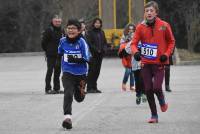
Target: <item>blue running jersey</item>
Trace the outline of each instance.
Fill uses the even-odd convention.
[[[87,74],[88,70],[88,66],[87,63],[89,60],[91,56],[88,45],[84,39],[82,38],[80,38],[74,43],[69,42],[66,37],[64,37],[60,39],[60,41],[58,49],[58,53],[62,55],[62,71],[70,73],[74,75],[80,75]],[[83,63],[72,63],[68,62],[68,59],[69,55],[74,57],[75,58],[82,58],[87,62]]]

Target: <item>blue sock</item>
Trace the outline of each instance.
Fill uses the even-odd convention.
[[[158,119],[158,115],[152,115],[151,118]]]
[[[165,99],[159,99],[159,103],[161,106],[165,104]]]

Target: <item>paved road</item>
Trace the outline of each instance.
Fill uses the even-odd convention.
[[[169,109],[167,113],[161,113],[159,109],[159,124],[149,124],[145,121],[150,117],[148,105],[145,103],[138,106],[135,103],[135,93],[128,91],[123,93],[120,89],[122,76],[124,71],[122,67],[119,59],[104,59],[101,75],[99,79],[99,89],[104,92],[101,94],[88,94],[84,102],[82,103],[73,102],[73,129],[70,131],[64,131],[61,126],[61,123],[63,119],[62,110],[63,95],[44,95],[44,80],[46,65],[43,56],[18,56],[16,57],[0,57],[0,128],[0,134],[124,134],[195,134],[199,133],[200,129],[200,74],[200,66],[173,66],[171,73],[172,74],[171,81],[172,93],[166,93],[166,97],[169,103]]]

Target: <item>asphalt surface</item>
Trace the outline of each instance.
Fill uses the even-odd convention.
[[[73,129],[69,131],[64,130],[61,125],[63,118],[62,103],[63,105],[63,95],[44,95],[44,81],[46,69],[46,64],[43,56],[39,55],[40,56],[21,55],[23,56],[1,56],[0,61],[0,134],[124,134],[198,134],[200,130],[200,67],[199,65],[181,66],[172,66],[171,71],[171,87],[173,91],[172,93],[164,93],[169,104],[169,110],[165,113],[161,113],[158,104],[159,120],[159,124],[148,124],[147,120],[150,116],[150,111],[147,103],[143,103],[140,105],[136,105],[135,100],[135,93],[128,90],[125,92],[121,91],[121,83],[124,70],[119,59],[115,58],[110,58],[104,59],[101,74],[98,83],[98,88],[104,92],[101,94],[87,94],[84,102],[82,103],[73,102],[73,114],[72,118],[73,124]]]

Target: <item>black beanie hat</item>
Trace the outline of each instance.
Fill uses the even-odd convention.
[[[69,19],[66,26],[73,25],[77,27],[79,31],[81,28],[81,23],[76,19]]]

